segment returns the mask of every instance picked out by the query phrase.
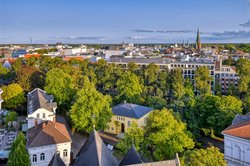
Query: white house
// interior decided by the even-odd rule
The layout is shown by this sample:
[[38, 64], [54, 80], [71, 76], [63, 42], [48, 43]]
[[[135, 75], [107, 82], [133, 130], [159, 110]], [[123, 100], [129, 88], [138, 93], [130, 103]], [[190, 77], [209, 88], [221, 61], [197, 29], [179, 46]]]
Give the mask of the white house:
[[54, 98], [53, 95], [50, 95], [46, 94], [46, 92], [38, 88], [37, 88], [32, 91], [28, 93], [27, 97], [28, 99], [27, 100], [28, 122], [28, 129], [34, 126], [43, 122], [44, 121], [55, 121], [55, 119], [57, 104], [56, 102], [53, 102]]
[[224, 148], [225, 158], [227, 161], [228, 166], [250, 166], [250, 113], [247, 114], [242, 116], [243, 115], [237, 115], [234, 120], [233, 119], [232, 125], [225, 129], [222, 133], [224, 136]]
[[46, 121], [29, 129], [28, 128], [27, 141], [27, 147], [30, 157], [31, 165], [34, 166], [42, 166], [49, 165], [50, 162], [55, 154], [56, 153], [62, 160], [67, 166], [70, 164], [71, 140], [71, 138], [64, 124], [59, 123], [54, 121]]

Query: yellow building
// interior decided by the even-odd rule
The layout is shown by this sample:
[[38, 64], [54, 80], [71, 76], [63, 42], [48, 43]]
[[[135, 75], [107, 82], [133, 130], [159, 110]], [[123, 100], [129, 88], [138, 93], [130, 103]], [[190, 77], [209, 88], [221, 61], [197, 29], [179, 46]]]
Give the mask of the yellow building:
[[129, 128], [132, 123], [133, 122], [137, 123], [138, 127], [144, 128], [142, 127], [146, 126], [146, 119], [149, 114], [153, 109], [153, 108], [148, 107], [134, 104], [128, 103], [121, 103], [123, 104], [116, 105], [116, 106], [112, 108], [113, 116], [112, 115], [112, 120], [108, 125], [107, 129], [105, 131], [109, 133], [116, 134], [124, 133]]

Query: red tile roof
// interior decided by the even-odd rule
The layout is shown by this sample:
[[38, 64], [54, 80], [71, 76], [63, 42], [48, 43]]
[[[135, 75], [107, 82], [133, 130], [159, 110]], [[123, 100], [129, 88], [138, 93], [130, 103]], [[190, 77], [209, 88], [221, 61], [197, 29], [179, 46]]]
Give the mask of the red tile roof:
[[245, 121], [233, 124], [221, 132], [224, 134], [231, 135], [236, 137], [240, 137], [241, 138], [250, 140], [250, 121], [248, 120], [249, 121]]
[[47, 121], [40, 124], [29, 129], [28, 130], [28, 146], [29, 148], [43, 146], [56, 144], [61, 143], [71, 142], [71, 138], [64, 124], [63, 124], [56, 122], [51, 121]]
[[33, 57], [39, 58], [41, 55], [39, 54], [26, 54], [23, 56], [27, 59]]
[[82, 61], [84, 60], [84, 58], [80, 56], [76, 56], [72, 57], [67, 56], [63, 58], [65, 61], [73, 60], [77, 60]]

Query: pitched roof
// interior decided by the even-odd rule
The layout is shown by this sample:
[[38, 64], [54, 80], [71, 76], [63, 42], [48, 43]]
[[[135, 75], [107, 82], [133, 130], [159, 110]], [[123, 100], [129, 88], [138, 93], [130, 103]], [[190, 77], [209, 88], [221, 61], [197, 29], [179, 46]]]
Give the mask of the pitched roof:
[[55, 153], [50, 162], [48, 166], [66, 166], [62, 159], [60, 157], [57, 153]]
[[52, 121], [47, 121], [40, 124], [29, 129], [28, 130], [28, 148], [43, 146], [47, 145], [51, 145], [61, 143], [71, 142], [71, 138], [64, 124]]
[[49, 102], [54, 100], [54, 97], [55, 96], [46, 94], [46, 92], [38, 88], [37, 88], [32, 91], [28, 93], [28, 110], [28, 114], [32, 114], [35, 111], [40, 108], [43, 108], [49, 111], [53, 112], [53, 108], [56, 108], [57, 106], [58, 105], [54, 102]]
[[114, 166], [118, 165], [117, 161], [115, 159], [112, 155], [110, 151], [108, 150], [106, 146], [103, 142], [98, 133], [94, 130], [90, 135], [81, 149], [78, 154], [75, 161], [74, 166], [81, 166], [85, 165], [98, 166]]
[[250, 113], [247, 114], [242, 116], [243, 115], [237, 115], [233, 121], [231, 126], [230, 126], [221, 132], [224, 134], [233, 135], [231, 136], [239, 137], [245, 139], [250, 140]]
[[132, 146], [122, 160], [119, 165], [121, 166], [134, 164], [138, 164], [143, 163], [143, 162], [140, 156], [137, 152], [133, 144]]
[[153, 110], [153, 108], [139, 105], [128, 103], [123, 103], [125, 104], [120, 104], [113, 107], [112, 110], [113, 114], [120, 116], [128, 117], [132, 118], [139, 119], [148, 113]]

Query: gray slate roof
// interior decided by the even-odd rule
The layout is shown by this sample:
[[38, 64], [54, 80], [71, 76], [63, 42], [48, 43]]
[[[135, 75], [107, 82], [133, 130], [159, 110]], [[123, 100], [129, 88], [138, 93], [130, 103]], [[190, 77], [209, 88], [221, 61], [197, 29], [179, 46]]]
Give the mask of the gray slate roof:
[[134, 164], [138, 164], [143, 163], [143, 162], [140, 156], [137, 152], [133, 144], [132, 146], [122, 160], [119, 165], [122, 166]]
[[55, 96], [46, 94], [46, 92], [38, 88], [37, 88], [32, 91], [28, 93], [28, 101], [27, 105], [28, 109], [28, 114], [32, 114], [35, 111], [40, 108], [43, 108], [49, 111], [53, 112], [53, 108], [55, 108], [57, 107], [57, 103], [55, 102], [49, 102], [54, 100], [54, 97]]
[[50, 162], [48, 166], [67, 166], [65, 164], [58, 154], [55, 153]]
[[118, 116], [130, 117], [131, 118], [139, 119], [148, 113], [153, 110], [153, 108], [139, 105], [128, 103], [122, 103], [124, 104], [120, 104], [113, 107], [112, 110], [113, 114], [114, 114]]
[[111, 153], [103, 142], [98, 133], [94, 130], [90, 135], [81, 149], [78, 154], [75, 161], [74, 166], [82, 166], [86, 165], [93, 166], [118, 166], [118, 163]]

